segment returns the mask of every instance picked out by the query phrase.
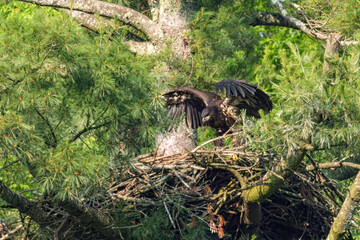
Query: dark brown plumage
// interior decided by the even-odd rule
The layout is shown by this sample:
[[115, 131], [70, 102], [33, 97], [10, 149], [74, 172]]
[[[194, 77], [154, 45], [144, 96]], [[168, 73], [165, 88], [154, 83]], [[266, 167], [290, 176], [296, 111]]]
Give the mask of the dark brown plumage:
[[[236, 121], [240, 116], [241, 109], [245, 109], [247, 115], [252, 116], [256, 118], [260, 118], [259, 110], [261, 109], [267, 114], [272, 108], [272, 103], [268, 95], [256, 87], [257, 85], [250, 84], [243, 80], [226, 79], [215, 84], [216, 93], [202, 91], [189, 87], [180, 87], [164, 94], [167, 102], [168, 113], [169, 117], [173, 119], [183, 114], [185, 114], [186, 123], [188, 127], [195, 129], [201, 126], [209, 126], [215, 129], [218, 135], [224, 134]], [[221, 91], [223, 94], [226, 90], [226, 98], [222, 99], [217, 93]]]

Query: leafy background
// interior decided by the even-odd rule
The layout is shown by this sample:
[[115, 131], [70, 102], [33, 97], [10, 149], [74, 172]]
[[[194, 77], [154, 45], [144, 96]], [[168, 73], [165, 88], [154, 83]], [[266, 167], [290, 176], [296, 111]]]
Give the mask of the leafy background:
[[[53, 192], [58, 199], [75, 198], [101, 199], [101, 189], [109, 184], [108, 180], [114, 168], [126, 166], [127, 160], [139, 154], [150, 152], [155, 148], [155, 136], [169, 127], [160, 94], [176, 86], [186, 85], [212, 91], [214, 83], [225, 78], [245, 79], [249, 82], [256, 83], [270, 95], [275, 109], [252, 126], [239, 126], [249, 134], [245, 138], [249, 146], [259, 149], [275, 147], [275, 151], [284, 153], [295, 144], [297, 137], [311, 135], [311, 144], [318, 148], [310, 154], [318, 162], [327, 162], [352, 154], [356, 157], [359, 153], [360, 107], [359, 88], [359, 45], [351, 46], [342, 51], [339, 58], [332, 63], [330, 75], [324, 77], [322, 73], [323, 47], [320, 43], [295, 30], [275, 27], [251, 27], [245, 23], [250, 11], [272, 11], [267, 1], [207, 1], [198, 2], [190, 23], [192, 56], [190, 60], [177, 60], [167, 48], [159, 57], [138, 57], [129, 52], [123, 42], [128, 36], [128, 28], [103, 28], [98, 35], [80, 26], [75, 21], [58, 11], [13, 1], [2, 3], [0, 7], [0, 164], [0, 180], [26, 198], [34, 200]], [[171, 236], [169, 219], [162, 217], [164, 209], [158, 207], [150, 217], [128, 215], [142, 222], [142, 226], [130, 233], [133, 239], [156, 238], [163, 239]], [[348, 1], [337, 9], [328, 26], [342, 32], [354, 40], [359, 40], [359, 12], [358, 1]], [[0, 208], [0, 218], [11, 224], [19, 220], [16, 211]], [[185, 239], [205, 238], [203, 228], [193, 229], [188, 228]], [[328, 15], [319, 15], [313, 5], [318, 1], [302, 1], [314, 18], [327, 19]], [[215, 134], [211, 129], [204, 128], [199, 131], [199, 143], [204, 142]], [[142, 1], [123, 1], [117, 2], [142, 10]], [[340, 183], [344, 186], [351, 184], [351, 179]], [[76, 137], [80, 131], [86, 131], [80, 137]], [[167, 63], [167, 71], [160, 63]], [[325, 13], [331, 6], [324, 6]], [[5, 202], [0, 202], [0, 206], [6, 206]], [[154, 231], [160, 234], [153, 236]]]

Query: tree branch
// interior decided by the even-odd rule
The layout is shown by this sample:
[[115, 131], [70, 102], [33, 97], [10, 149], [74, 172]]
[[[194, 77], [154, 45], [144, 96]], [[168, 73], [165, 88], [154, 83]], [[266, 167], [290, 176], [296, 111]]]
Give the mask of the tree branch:
[[6, 165], [1, 168], [0, 167], [0, 171], [4, 170], [5, 168], [9, 167], [18, 162], [22, 161], [24, 159], [20, 159], [16, 160]]
[[304, 23], [296, 18], [289, 15], [287, 11], [282, 4], [280, 0], [271, 0], [272, 4], [279, 10], [281, 14], [286, 20], [308, 35], [320, 40], [325, 40], [328, 38], [327, 34], [321, 33], [322, 32], [317, 32], [308, 28], [305, 23]]
[[0, 240], [10, 239], [12, 236], [13, 235], [19, 230], [22, 228], [23, 228], [23, 224], [21, 223], [17, 225], [17, 227], [8, 232], [4, 235], [1, 236], [1, 234], [0, 237], [1, 237]]
[[258, 184], [255, 184], [244, 189], [242, 193], [242, 196], [245, 202], [263, 202], [283, 185], [286, 179], [292, 175], [294, 171], [298, 168], [306, 153], [306, 149], [300, 147], [300, 148], [290, 151], [287, 157], [280, 162], [272, 171], [268, 171], [263, 178]]
[[96, 0], [52, 0], [21, 0], [19, 1], [27, 2], [35, 4], [42, 6], [48, 6], [56, 8], [61, 8], [79, 11], [87, 13], [98, 14], [104, 17], [117, 18], [124, 23], [132, 26], [138, 29], [142, 32], [149, 37], [150, 40], [156, 43], [161, 41], [163, 36], [163, 32], [161, 30], [153, 21], [143, 14], [132, 9], [122, 6], [115, 4], [100, 1]]
[[316, 167], [312, 165], [306, 166], [306, 170], [311, 171], [315, 170], [317, 168], [321, 169], [338, 168], [345, 167], [349, 167], [360, 170], [360, 164], [358, 164], [350, 162], [345, 162], [337, 161], [339, 162], [326, 163], [322, 163], [317, 165]]
[[299, 30], [300, 28], [296, 25], [291, 22], [286, 18], [281, 15], [280, 13], [266, 12], [257, 12], [249, 15], [246, 20], [247, 21], [249, 25], [254, 26], [262, 25], [269, 26], [277, 26], [293, 28]]
[[82, 225], [89, 229], [93, 228], [101, 234], [107, 239], [119, 239], [119, 231], [113, 228], [113, 223], [110, 217], [100, 211], [87, 207], [76, 199], [69, 199], [63, 200], [57, 203], [62, 206], [66, 212], [78, 219]]
[[331, 229], [327, 238], [327, 240], [333, 240], [342, 239], [342, 238], [346, 232], [348, 225], [349, 221], [352, 217], [353, 212], [358, 205], [360, 201], [360, 171], [359, 171], [353, 183], [350, 188], [349, 192], [340, 210], [331, 227]]
[[13, 191], [3, 183], [0, 180], [0, 198], [2, 199], [19, 210], [19, 211], [28, 215], [42, 227], [47, 227], [50, 221], [50, 220], [46, 212], [44, 211], [34, 203], [22, 197]]
[[95, 32], [99, 32], [100, 25], [101, 26], [106, 27], [111, 26], [113, 25], [113, 21], [109, 19], [102, 17], [97, 18], [94, 14], [91, 14], [79, 11], [73, 10], [63, 9], [63, 11], [73, 18], [82, 25], [87, 28]]
[[125, 42], [126, 45], [130, 51], [139, 55], [154, 54], [159, 52], [159, 50], [155, 45], [150, 42], [142, 42], [132, 41], [129, 41]]
[[45, 122], [48, 126], [50, 130], [50, 132], [53, 138], [54, 142], [55, 143], [51, 144], [54, 147], [56, 147], [57, 143], [57, 140], [54, 130], [51, 125], [48, 119], [44, 117], [36, 107], [36, 105], [34, 108], [37, 113]]
[[70, 139], [70, 142], [74, 142], [76, 140], [83, 134], [91, 130], [97, 129], [102, 127], [108, 124], [109, 124], [109, 122], [105, 122], [105, 123], [95, 126], [86, 127], [77, 133], [74, 137]]

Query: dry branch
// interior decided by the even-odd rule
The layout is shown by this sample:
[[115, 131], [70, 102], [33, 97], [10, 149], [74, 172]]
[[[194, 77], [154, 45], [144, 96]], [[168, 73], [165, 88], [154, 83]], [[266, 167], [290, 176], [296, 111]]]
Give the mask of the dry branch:
[[[334, 209], [337, 204], [337, 198], [329, 198], [324, 192], [335, 195], [329, 183], [320, 181], [322, 174], [320, 168], [311, 171], [301, 168], [302, 173], [292, 174], [295, 172], [288, 170], [283, 175], [277, 167], [283, 160], [282, 156], [265, 151], [255, 152], [242, 146], [237, 148], [207, 149], [194, 151], [187, 153], [164, 157], [147, 155], [137, 158], [132, 164], [134, 169], [119, 173], [113, 185], [109, 187], [113, 193], [113, 201], [128, 200], [136, 204], [136, 208], [146, 212], [149, 206], [148, 201], [152, 201], [156, 205], [165, 205], [169, 212], [171, 208], [180, 198], [189, 214], [181, 216], [183, 222], [190, 222], [193, 216], [202, 216], [203, 220], [208, 222], [212, 230], [219, 233], [220, 225], [216, 218], [223, 219], [231, 224], [221, 227], [222, 231], [236, 235], [238, 227], [248, 231], [252, 226], [254, 231], [259, 223], [259, 215], [262, 211], [262, 220], [260, 228], [261, 235], [266, 239], [278, 239], [281, 234], [279, 228], [285, 228], [299, 238], [302, 235], [309, 238], [324, 238], [330, 230]], [[244, 201], [244, 194], [248, 189], [248, 185], [252, 189], [256, 187], [263, 189], [267, 181], [266, 174], [281, 179], [280, 191], [276, 191], [267, 197], [268, 201], [258, 204]], [[286, 168], [294, 170], [303, 155], [297, 157], [298, 162], [291, 165], [287, 164]], [[247, 210], [252, 206], [257, 209], [257, 215], [251, 216]], [[288, 156], [291, 157], [304, 151], [299, 149]], [[169, 218], [174, 216], [169, 214]], [[268, 171], [269, 168], [274, 170]]]
[[272, 4], [279, 10], [281, 14], [288, 22], [292, 24], [293, 25], [289, 27], [291, 27], [299, 29], [308, 35], [320, 40], [325, 40], [328, 38], [327, 34], [323, 34], [325, 33], [315, 31], [307, 27], [305, 23], [294, 17], [288, 14], [287, 10], [285, 8], [282, 4], [280, 0], [272, 0]]
[[345, 167], [349, 167], [360, 170], [360, 164], [358, 164], [350, 162], [343, 162], [339, 161], [337, 162], [327, 163], [323, 163], [319, 164], [316, 166], [310, 165], [306, 167], [306, 170], [311, 171], [317, 169], [315, 168], [326, 169], [338, 168]]

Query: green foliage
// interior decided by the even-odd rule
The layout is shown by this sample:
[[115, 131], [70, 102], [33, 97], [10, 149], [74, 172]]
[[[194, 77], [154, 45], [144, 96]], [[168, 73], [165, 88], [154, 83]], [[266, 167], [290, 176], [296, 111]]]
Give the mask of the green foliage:
[[[86, 187], [106, 185], [105, 179], [110, 159], [120, 153], [125, 154], [138, 153], [152, 147], [154, 130], [149, 127], [157, 118], [152, 113], [155, 107], [151, 104], [154, 79], [147, 72], [153, 66], [152, 62], [144, 58], [139, 58], [127, 51], [119, 39], [111, 39], [105, 34], [94, 37], [68, 17], [54, 10], [48, 9], [40, 9], [35, 6], [18, 3], [11, 3], [0, 8], [1, 44], [0, 81], [0, 136], [0, 153], [4, 166], [19, 159], [21, 171], [10, 168], [6, 169], [8, 173], [19, 180], [30, 173], [44, 192], [56, 191], [59, 198], [70, 196], [81, 196], [86, 193]], [[2, 179], [6, 180], [6, 174], [1, 172]]]
[[[357, 0], [338, 1], [334, 0], [328, 1], [323, 1], [319, 0], [315, 1], [310, 0], [304, 0], [306, 1], [301, 1], [300, 5], [306, 13], [307, 17], [312, 20], [316, 28], [320, 26], [323, 30], [335, 30], [343, 33], [347, 36], [351, 36], [355, 32], [359, 30], [360, 10], [359, 1]], [[301, 18], [301, 14], [297, 13], [300, 16]]]
[[[273, 111], [262, 119], [249, 131], [258, 132], [255, 138], [259, 139], [267, 139], [267, 147], [274, 146], [287, 146], [291, 148], [301, 139], [308, 140], [315, 149], [323, 149], [328, 151], [312, 154], [318, 162], [327, 161], [336, 157], [341, 158], [348, 154], [358, 154], [360, 123], [356, 120], [360, 118], [358, 94], [360, 94], [358, 81], [359, 55], [358, 46], [351, 47], [343, 57], [337, 60], [333, 67], [333, 75], [325, 78], [322, 73], [322, 56], [312, 49], [305, 50], [301, 55], [297, 45], [288, 43], [290, 54], [285, 50], [279, 51], [280, 65], [279, 71], [275, 66], [269, 75], [268, 69], [259, 66], [256, 73], [262, 76], [262, 81], [272, 83], [269, 90], [275, 107]], [[274, 63], [273, 58], [266, 58], [270, 55], [264, 55], [263, 63]], [[279, 148], [285, 150], [288, 148]]]
[[174, 236], [171, 230], [171, 224], [169, 218], [165, 217], [167, 214], [164, 208], [160, 209], [158, 209], [154, 211], [151, 215], [146, 217], [142, 219], [141, 224], [142, 225], [134, 229], [131, 233], [131, 238], [134, 239], [152, 239], [157, 240], [166, 239], [170, 239]]
[[[122, 41], [128, 30], [117, 32], [107, 28], [96, 35], [81, 27], [70, 18], [58, 11], [15, 2], [0, 7], [0, 180], [17, 192], [33, 189], [21, 195], [33, 200], [43, 194], [53, 194], [58, 200], [72, 197], [91, 199], [101, 198], [101, 190], [108, 184], [107, 179], [113, 167], [122, 166], [129, 157], [152, 150], [158, 126], [167, 127], [171, 122], [164, 120], [163, 102], [159, 97], [166, 86], [189, 85], [212, 91], [215, 82], [225, 78], [237, 78], [256, 83], [270, 95], [274, 105], [272, 112], [261, 119], [236, 127], [241, 131], [240, 140], [250, 148], [260, 150], [273, 149], [273, 153], [280, 153], [284, 155], [302, 140], [308, 141], [315, 149], [310, 155], [318, 162], [327, 162], [353, 154], [359, 155], [360, 115], [359, 45], [352, 46], [343, 51], [339, 58], [334, 58], [328, 75], [323, 76], [323, 46], [297, 30], [271, 27], [251, 27], [245, 24], [249, 12], [273, 10], [267, 1], [232, 1], [202, 0], [195, 4], [198, 9], [190, 22], [192, 55], [190, 60], [177, 59], [169, 46], [157, 59], [135, 56], [128, 51]], [[299, 1], [313, 19], [324, 21], [331, 17], [325, 28], [333, 28], [358, 41], [359, 37], [359, 11], [358, 1], [352, 0], [340, 4], [336, 1]], [[148, 217], [133, 217], [139, 222], [128, 233], [131, 239], [173, 239], [175, 231], [164, 208], [158, 207]], [[182, 222], [184, 239], [208, 239], [207, 225], [197, 221], [197, 228], [186, 227], [189, 222]], [[147, 11], [147, 5], [142, 1], [118, 1], [113, 1], [142, 11]], [[198, 137], [200, 144], [215, 135], [212, 129], [202, 128]], [[18, 219], [13, 212], [1, 210], [0, 218]], [[170, 209], [173, 216], [180, 216], [183, 210], [176, 203]], [[155, 65], [156, 61], [165, 62], [167, 66]]]
[[215, 82], [227, 78], [245, 78], [251, 72], [253, 64], [259, 56], [254, 51], [254, 47], [260, 36], [251, 28], [242, 23], [242, 18], [236, 10], [223, 4], [216, 12], [212, 11], [207, 11], [203, 8], [195, 15], [191, 25], [192, 31], [192, 48], [193, 52], [192, 63], [193, 70], [192, 77], [192, 84], [197, 85], [204, 86], [208, 88]]

